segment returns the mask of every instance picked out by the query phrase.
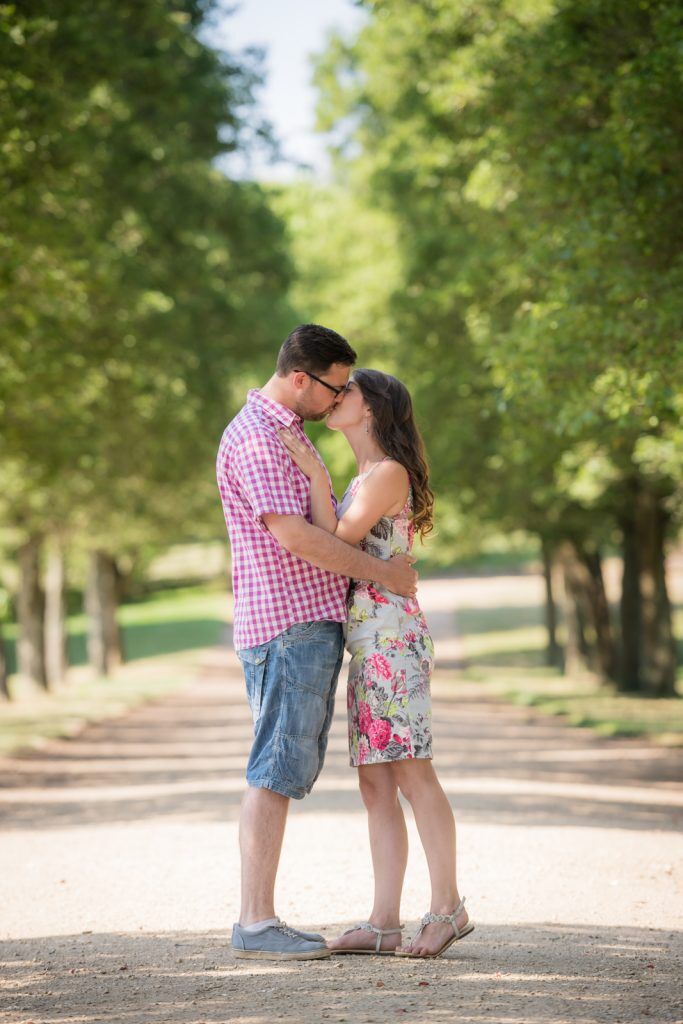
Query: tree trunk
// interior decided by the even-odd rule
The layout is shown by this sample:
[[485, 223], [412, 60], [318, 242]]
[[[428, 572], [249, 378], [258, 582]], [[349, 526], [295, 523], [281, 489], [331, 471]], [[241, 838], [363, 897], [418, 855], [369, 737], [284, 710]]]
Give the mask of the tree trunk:
[[614, 638], [602, 570], [602, 561], [599, 551], [582, 553], [582, 560], [588, 573], [587, 590], [595, 636], [595, 654], [598, 672], [603, 680], [615, 682], [617, 677], [617, 651]]
[[58, 541], [53, 540], [49, 546], [45, 580], [45, 654], [47, 679], [50, 686], [62, 682], [66, 676], [67, 662], [67, 649], [65, 603], [64, 589], [65, 585], [64, 560], [62, 548]]
[[1, 630], [0, 632], [0, 699], [10, 700], [11, 696], [8, 685], [8, 677], [7, 658]]
[[19, 550], [18, 557], [20, 576], [18, 603], [19, 637], [18, 646], [18, 665], [20, 673], [47, 690], [47, 680], [45, 670], [44, 643], [44, 598], [40, 586], [40, 554], [42, 539], [34, 534]]
[[115, 563], [111, 556], [101, 551], [94, 551], [91, 556], [86, 592], [86, 609], [89, 621], [88, 628], [88, 654], [90, 663], [98, 674], [107, 675], [123, 660], [122, 638], [116, 618], [117, 604], [117, 577]]
[[563, 616], [565, 627], [564, 674], [569, 675], [576, 674], [582, 668], [582, 652], [585, 647], [582, 624], [573, 570], [574, 556], [572, 546], [565, 543], [560, 548], [558, 553], [561, 561], [563, 576]]
[[546, 650], [546, 661], [549, 666], [562, 666], [562, 656], [561, 649], [557, 641], [557, 619], [555, 602], [553, 592], [552, 569], [552, 554], [550, 545], [545, 538], [541, 538], [545, 588], [545, 618], [548, 640]]
[[[603, 681], [615, 681], [617, 658], [602, 573], [600, 553], [586, 551], [577, 541], [566, 541], [561, 548], [561, 553], [568, 606], [568, 654], [570, 665], [576, 670], [581, 659], [589, 669], [598, 674]], [[567, 673], [571, 672], [571, 667], [567, 667]]]
[[665, 543], [668, 518], [660, 499], [650, 491], [643, 489], [638, 507], [639, 545], [641, 554], [640, 567], [640, 590], [642, 614], [642, 644], [641, 689], [653, 696], [670, 696], [675, 694], [676, 670], [676, 648], [672, 628], [671, 607], [667, 589], [665, 571]]
[[635, 480], [630, 487], [625, 506], [626, 510], [621, 519], [623, 570], [620, 606], [621, 634], [621, 656], [617, 684], [620, 692], [637, 692], [640, 688], [641, 650], [641, 632], [640, 557], [636, 516], [637, 492], [638, 485]]
[[118, 623], [117, 614], [120, 603], [121, 587], [121, 578], [115, 558], [104, 554], [104, 566], [106, 602], [106, 611], [105, 620], [107, 649], [111, 666], [115, 667], [121, 665], [125, 660], [125, 655], [122, 631]]

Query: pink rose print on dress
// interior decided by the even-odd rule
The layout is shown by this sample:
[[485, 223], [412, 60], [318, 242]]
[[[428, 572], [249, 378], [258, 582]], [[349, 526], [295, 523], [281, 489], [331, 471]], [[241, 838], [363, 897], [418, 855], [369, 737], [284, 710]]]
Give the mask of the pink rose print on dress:
[[367, 590], [368, 594], [374, 603], [388, 605], [390, 602], [382, 595], [371, 585], [368, 585]]
[[371, 710], [367, 702], [361, 701], [359, 707], [358, 719], [360, 731], [367, 734], [369, 731], [372, 720]]
[[418, 638], [416, 633], [412, 631], [407, 631], [404, 635], [405, 639], [408, 643], [412, 643], [417, 642]]
[[384, 719], [378, 719], [373, 721], [369, 729], [369, 739], [371, 747], [378, 750], [384, 750], [388, 744], [391, 738], [391, 726], [390, 722]]
[[359, 739], [358, 748], [358, 763], [362, 764], [366, 763], [370, 752], [370, 748], [367, 739], [363, 736]]
[[414, 615], [420, 611], [419, 606], [415, 598], [405, 598], [403, 604], [403, 608], [405, 613], [409, 614]]
[[391, 666], [387, 658], [383, 655], [376, 653], [369, 660], [378, 674], [385, 679], [390, 679], [392, 674]]

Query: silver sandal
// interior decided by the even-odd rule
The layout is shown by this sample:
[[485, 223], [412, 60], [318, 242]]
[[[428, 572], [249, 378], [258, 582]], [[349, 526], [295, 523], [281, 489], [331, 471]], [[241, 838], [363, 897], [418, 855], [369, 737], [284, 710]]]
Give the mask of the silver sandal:
[[391, 929], [378, 929], [369, 922], [362, 922], [346, 930], [343, 935], [349, 934], [357, 930], [361, 930], [375, 933], [377, 937], [374, 949], [370, 948], [333, 948], [332, 954], [350, 954], [381, 955], [394, 956], [394, 950], [381, 950], [381, 943], [384, 936], [403, 932], [403, 926]]
[[439, 957], [454, 943], [474, 930], [474, 922], [468, 921], [461, 930], [456, 924], [455, 918], [464, 910], [465, 897], [463, 898], [452, 914], [448, 915], [428, 913], [423, 916], [420, 927], [415, 935], [411, 940], [411, 945], [416, 940], [427, 925], [433, 923], [447, 922], [452, 926], [454, 933], [453, 937], [447, 940], [438, 951], [428, 954], [419, 954], [408, 951], [396, 950], [394, 955], [411, 958], [418, 958], [422, 959]]

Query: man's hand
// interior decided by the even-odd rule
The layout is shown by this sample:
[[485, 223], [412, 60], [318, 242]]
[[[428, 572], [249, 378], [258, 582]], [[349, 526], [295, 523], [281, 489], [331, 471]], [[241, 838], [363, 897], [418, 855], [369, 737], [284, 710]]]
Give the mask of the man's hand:
[[386, 573], [381, 581], [383, 585], [392, 592], [404, 597], [415, 597], [417, 588], [418, 574], [411, 565], [417, 560], [413, 555], [400, 554], [394, 556], [386, 562]]

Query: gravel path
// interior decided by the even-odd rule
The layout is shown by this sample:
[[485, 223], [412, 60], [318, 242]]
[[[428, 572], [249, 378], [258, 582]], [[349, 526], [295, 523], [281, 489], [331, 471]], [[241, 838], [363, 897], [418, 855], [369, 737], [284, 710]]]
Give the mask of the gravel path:
[[[635, 740], [604, 740], [525, 710], [481, 699], [474, 685], [453, 684], [453, 669], [462, 659], [453, 628], [453, 587], [424, 583], [421, 598], [438, 638], [437, 653], [445, 666], [434, 677], [436, 764], [458, 820], [459, 881], [477, 930], [438, 961], [417, 962], [358, 956], [306, 964], [234, 961], [228, 945], [238, 897], [237, 819], [250, 731], [238, 662], [227, 648], [202, 653], [196, 683], [171, 697], [87, 729], [76, 739], [51, 742], [42, 750], [0, 761], [2, 836], [0, 847], [0, 1023], [5, 1024], [106, 1021], [129, 1024], [313, 1021], [502, 1022], [509, 1024], [576, 1022], [683, 1022], [681, 896], [683, 751], [660, 749]], [[285, 920], [332, 935], [368, 914], [372, 881], [365, 818], [346, 756], [345, 711], [340, 699], [325, 770], [313, 795], [292, 805], [279, 881], [278, 910]], [[404, 900], [404, 918], [410, 927], [428, 906], [428, 877], [411, 820], [411, 853]]]

